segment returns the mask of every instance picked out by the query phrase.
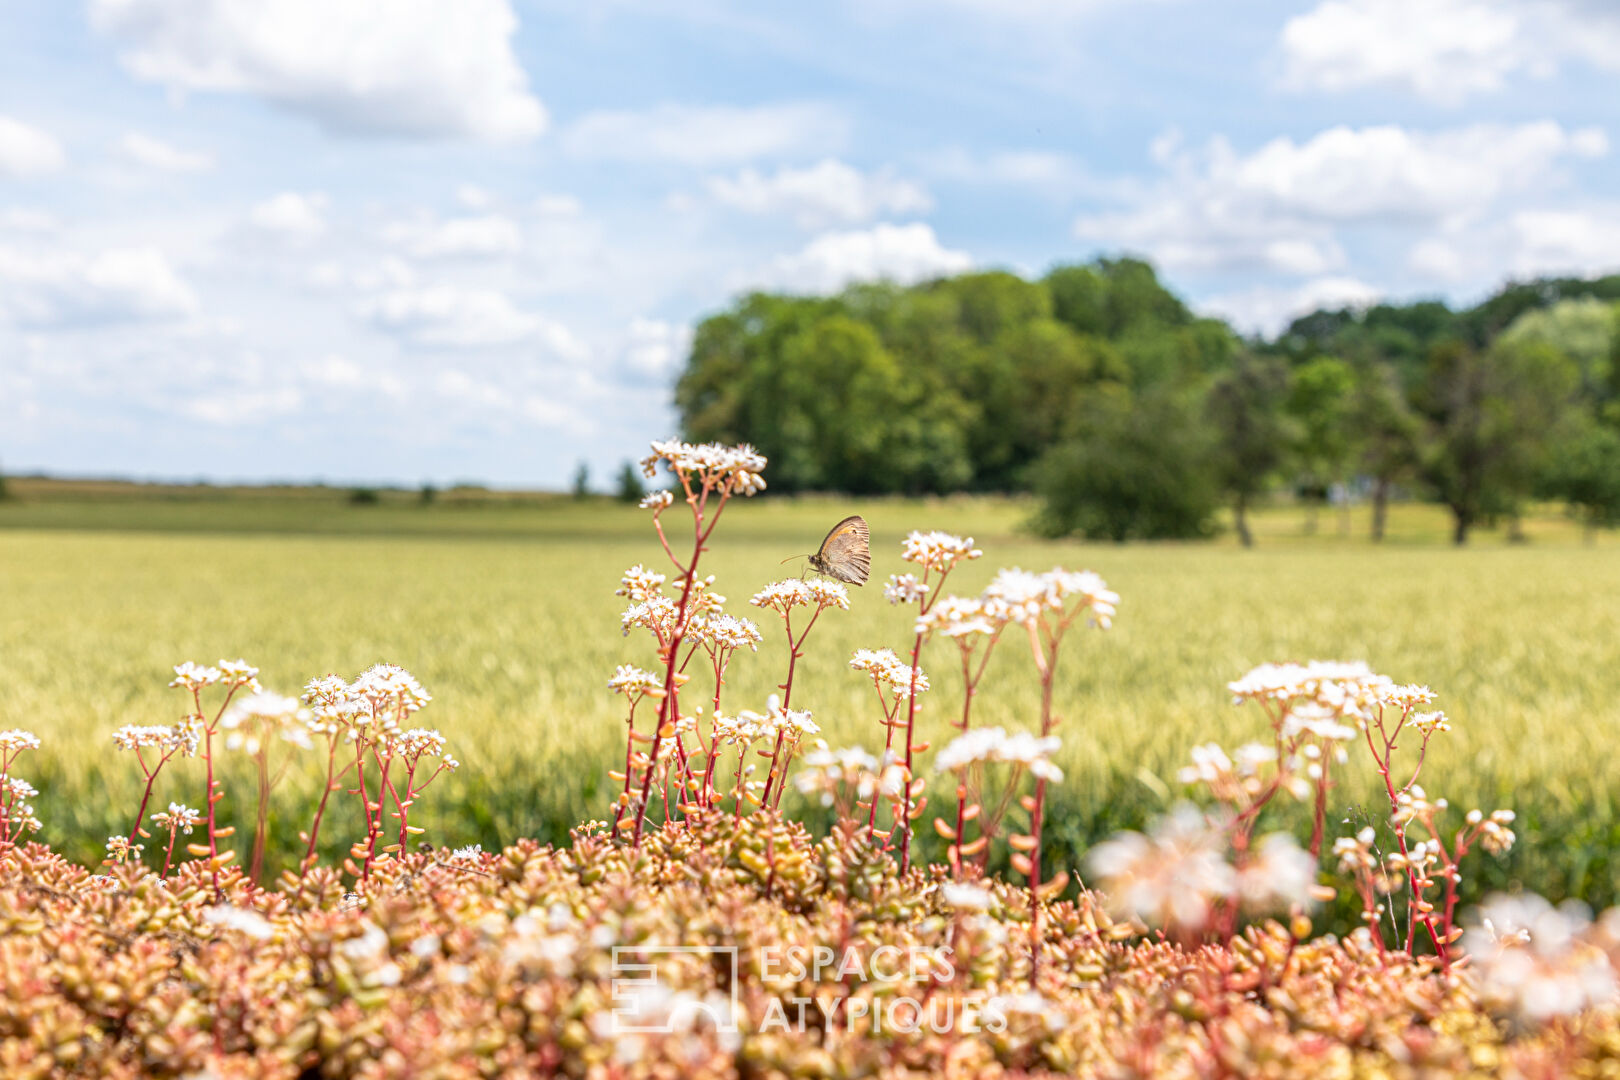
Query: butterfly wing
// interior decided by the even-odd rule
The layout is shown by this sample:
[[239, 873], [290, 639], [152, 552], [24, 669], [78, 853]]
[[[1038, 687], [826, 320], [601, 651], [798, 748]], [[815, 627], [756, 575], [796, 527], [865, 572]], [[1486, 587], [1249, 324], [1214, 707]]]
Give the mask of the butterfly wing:
[[841, 581], [861, 586], [869, 579], [870, 565], [869, 527], [862, 517], [854, 514], [835, 525], [824, 540], [813, 562], [817, 569]]

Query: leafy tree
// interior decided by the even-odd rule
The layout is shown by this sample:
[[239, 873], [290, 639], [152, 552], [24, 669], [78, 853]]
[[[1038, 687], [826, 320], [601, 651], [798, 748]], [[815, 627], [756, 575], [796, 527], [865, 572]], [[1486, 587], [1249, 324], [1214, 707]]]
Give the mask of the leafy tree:
[[1565, 500], [1583, 523], [1588, 543], [1592, 541], [1598, 528], [1620, 526], [1620, 430], [1587, 417], [1575, 424], [1575, 429], [1560, 443], [1557, 453], [1550, 456], [1544, 484], [1547, 493]]
[[1210, 388], [1205, 410], [1213, 429], [1212, 465], [1218, 489], [1231, 497], [1234, 515], [1234, 526], [1244, 547], [1254, 545], [1247, 521], [1247, 510], [1281, 462], [1289, 430], [1283, 407], [1288, 385], [1287, 371], [1277, 359], [1242, 352], [1230, 370], [1217, 378]]
[[1531, 309], [1518, 317], [1496, 340], [1505, 345], [1540, 343], [1553, 347], [1574, 361], [1579, 371], [1582, 394], [1593, 399], [1607, 398], [1612, 375], [1609, 356], [1616, 343], [1616, 325], [1620, 318], [1620, 306], [1590, 296], [1563, 300], [1545, 308]]
[[632, 461], [624, 461], [618, 474], [616, 488], [616, 497], [620, 502], [630, 504], [637, 503], [647, 494], [641, 471]]
[[1087, 397], [1075, 435], [1043, 456], [1035, 469], [1035, 487], [1045, 502], [1033, 525], [1040, 533], [1055, 537], [1078, 533], [1088, 539], [1184, 539], [1210, 536], [1217, 504], [1216, 488], [1210, 473], [1209, 438], [1196, 411], [1176, 395], [1160, 390], [1141, 398], [1118, 384], [1100, 388]]
[[1332, 484], [1345, 482], [1352, 445], [1349, 418], [1355, 376], [1348, 364], [1332, 356], [1318, 356], [1291, 372], [1286, 407], [1294, 422], [1294, 447], [1310, 503], [1306, 524], [1307, 532], [1315, 532], [1317, 506], [1325, 497]]
[[1388, 504], [1392, 489], [1399, 482], [1415, 475], [1421, 461], [1421, 422], [1408, 403], [1395, 368], [1386, 362], [1366, 363], [1357, 371], [1347, 417], [1358, 452], [1357, 459], [1360, 470], [1372, 480], [1372, 514], [1371, 539], [1376, 542], [1384, 539]]
[[582, 500], [588, 497], [590, 493], [590, 480], [588, 464], [581, 459], [576, 468], [571, 485], [572, 496], [577, 500]]
[[1420, 400], [1431, 426], [1430, 450], [1425, 462], [1425, 475], [1454, 517], [1453, 542], [1463, 545], [1471, 528], [1489, 518], [1513, 512], [1535, 479], [1551, 431], [1572, 394], [1577, 378], [1573, 362], [1553, 348], [1541, 343], [1501, 345], [1483, 351], [1457, 342], [1434, 349]]

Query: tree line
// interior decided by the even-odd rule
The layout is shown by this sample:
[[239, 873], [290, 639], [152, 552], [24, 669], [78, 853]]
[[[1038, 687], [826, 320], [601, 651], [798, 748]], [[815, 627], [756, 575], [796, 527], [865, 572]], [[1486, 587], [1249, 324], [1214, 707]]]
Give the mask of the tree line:
[[1475, 307], [1457, 311], [1438, 301], [1313, 312], [1272, 339], [1244, 339], [1222, 320], [1195, 315], [1141, 259], [1109, 258], [1056, 268], [1033, 282], [1008, 272], [973, 273], [909, 286], [862, 283], [830, 298], [753, 293], [700, 323], [674, 396], [687, 438], [751, 442], [771, 458], [773, 491], [831, 490], [855, 494], [1035, 491], [1042, 499], [1036, 527], [1047, 534], [1118, 540], [1210, 536], [1224, 504], [1247, 545], [1249, 508], [1275, 491], [1288, 490], [1314, 509], [1361, 496], [1373, 505], [1373, 538], [1381, 538], [1387, 505], [1398, 493], [1434, 499], [1450, 509], [1458, 544], [1479, 524], [1514, 519], [1527, 499], [1560, 498], [1591, 528], [1620, 523], [1620, 275], [1596, 279], [1547, 279], [1509, 285]]

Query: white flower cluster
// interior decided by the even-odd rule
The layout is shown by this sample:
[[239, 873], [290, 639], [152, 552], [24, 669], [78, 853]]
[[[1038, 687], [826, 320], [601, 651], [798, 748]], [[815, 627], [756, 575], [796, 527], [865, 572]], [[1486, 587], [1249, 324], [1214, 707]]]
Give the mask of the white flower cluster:
[[847, 588], [841, 583], [820, 579], [811, 581], [800, 579], [786, 579], [766, 586], [751, 598], [750, 603], [754, 606], [773, 609], [785, 615], [793, 608], [799, 606], [815, 606], [818, 610], [833, 607], [848, 610], [849, 602]]
[[750, 620], [722, 612], [694, 619], [687, 635], [688, 639], [700, 642], [711, 650], [733, 650], [745, 647], [757, 652], [763, 637], [756, 624]]
[[117, 864], [129, 861], [138, 861], [145, 846], [137, 843], [131, 843], [128, 837], [120, 835], [109, 836], [106, 846], [106, 862]]
[[150, 747], [173, 748], [183, 748], [189, 741], [180, 727], [154, 725], [150, 726], [136, 725], [124, 725], [113, 732], [112, 739], [120, 750], [132, 750]]
[[379, 664], [362, 673], [350, 687], [352, 693], [370, 701], [379, 708], [390, 708], [409, 714], [418, 711], [431, 702], [432, 698], [409, 672], [397, 665]]
[[[1379, 857], [1374, 848], [1376, 837], [1376, 829], [1370, 825], [1362, 828], [1352, 837], [1341, 837], [1335, 840], [1331, 854], [1337, 859], [1340, 870], [1352, 873], [1359, 871], [1372, 872], [1379, 866]], [[1393, 884], [1379, 891], [1391, 891]]]
[[652, 492], [644, 496], [639, 503], [639, 508], [652, 510], [655, 515], [668, 508], [673, 502], [673, 493], [666, 489]]
[[976, 635], [988, 637], [994, 635], [1000, 627], [990, 614], [983, 598], [967, 598], [948, 594], [937, 600], [925, 614], [919, 615], [915, 625], [915, 632], [927, 635], [937, 634], [957, 640], [967, 647], [971, 638]]
[[629, 665], [619, 665], [607, 685], [613, 693], [634, 696], [662, 687], [662, 677], [652, 672]]
[[[898, 657], [892, 650], [886, 648], [876, 650], [856, 649], [849, 664], [852, 669], [868, 672], [879, 691], [887, 690], [899, 700], [909, 699], [913, 685], [913, 670], [910, 664]], [[919, 694], [931, 688], [926, 673], [919, 668], [915, 671], [915, 688]]]
[[1251, 797], [1258, 795], [1263, 787], [1260, 774], [1261, 767], [1277, 761], [1276, 747], [1251, 742], [1239, 747], [1229, 756], [1222, 747], [1214, 742], [1194, 747], [1191, 752], [1192, 764], [1179, 770], [1178, 780], [1185, 785], [1204, 784], [1218, 798], [1231, 801], [1244, 796]]
[[615, 595], [625, 596], [634, 603], [640, 603], [660, 594], [667, 579], [665, 575], [652, 570], [640, 564], [636, 564], [627, 570], [621, 579], [620, 587], [615, 590]]
[[254, 755], [264, 748], [264, 736], [273, 735], [306, 749], [311, 747], [310, 732], [298, 700], [265, 691], [260, 691], [232, 703], [221, 718], [221, 727], [231, 732], [225, 739], [227, 749], [242, 749]]
[[797, 746], [805, 737], [820, 734], [820, 728], [812, 719], [811, 711], [783, 709], [778, 695], [772, 694], [768, 699], [766, 711], [762, 713], [743, 709], [733, 716], [715, 712], [712, 723], [713, 737], [728, 743], [748, 743], [761, 739], [773, 741], [780, 735], [785, 746]]
[[641, 460], [641, 469], [648, 479], [656, 478], [659, 462], [665, 463], [676, 473], [684, 477], [694, 475], [716, 487], [728, 483], [734, 491], [749, 497], [765, 489], [766, 483], [761, 475], [767, 464], [767, 459], [748, 444], [729, 446], [717, 443], [691, 444], [672, 439], [651, 442], [652, 453]]
[[861, 801], [869, 801], [876, 793], [888, 798], [898, 798], [904, 788], [904, 770], [891, 752], [886, 752], [882, 761], [859, 747], [830, 750], [824, 741], [818, 740], [814, 748], [804, 755], [795, 783], [800, 793], [817, 795], [823, 806], [832, 806], [840, 790], [854, 792]]
[[1089, 866], [1114, 912], [1180, 933], [1195, 933], [1207, 927], [1216, 902], [1236, 899], [1250, 913], [1276, 912], [1310, 904], [1316, 873], [1315, 860], [1284, 833], [1265, 836], [1241, 870], [1227, 860], [1225, 831], [1190, 804], [1182, 804], [1154, 825], [1150, 833], [1124, 832], [1092, 849], [1088, 857]]
[[260, 688], [256, 679], [259, 669], [240, 659], [232, 661], [221, 659], [215, 667], [203, 666], [188, 660], [174, 667], [175, 678], [169, 683], [170, 687], [191, 690], [199, 690], [205, 687], [218, 684], [230, 687], [244, 687], [253, 693]]
[[[1311, 661], [1307, 663], [1262, 664], [1228, 685], [1236, 703], [1252, 700], [1277, 704], [1282, 711], [1282, 733], [1286, 738], [1308, 733], [1332, 740], [1345, 740], [1378, 716], [1384, 707], [1398, 708], [1406, 715], [1417, 705], [1431, 703], [1434, 693], [1426, 686], [1396, 684], [1388, 677], [1372, 672], [1364, 662]], [[1427, 731], [1450, 731], [1444, 713], [1419, 713], [1418, 725]]]
[[1516, 819], [1516, 813], [1509, 809], [1497, 809], [1487, 819], [1480, 810], [1476, 809], [1469, 812], [1465, 819], [1470, 826], [1477, 826], [1481, 845], [1489, 853], [1496, 856], [1504, 855], [1516, 841], [1516, 835], [1511, 826]]
[[1468, 969], [1488, 1003], [1522, 1021], [1537, 1023], [1614, 1002], [1617, 990], [1616, 974], [1608, 956], [1599, 943], [1603, 928], [1592, 927], [1589, 914], [1575, 902], [1556, 908], [1536, 894], [1497, 895], [1487, 899], [1461, 942], [1472, 961]]
[[412, 728], [400, 733], [395, 740], [395, 752], [409, 760], [428, 754], [443, 757], [449, 768], [454, 769], [457, 763], [445, 754], [447, 739], [435, 729]]
[[935, 767], [937, 772], [957, 772], [977, 762], [1001, 762], [1022, 764], [1037, 778], [1059, 783], [1063, 777], [1062, 772], [1049, 758], [1062, 744], [1057, 736], [1037, 737], [1027, 732], [1008, 733], [1000, 727], [975, 729], [955, 738], [936, 754]]
[[893, 605], [919, 603], [927, 597], [929, 589], [914, 574], [906, 573], [898, 575], [892, 575], [884, 587], [885, 598]]
[[919, 564], [929, 569], [943, 573], [955, 567], [960, 562], [980, 558], [983, 552], [973, 546], [973, 539], [959, 537], [937, 530], [928, 532], [912, 531], [902, 543], [902, 560]]
[[0, 752], [14, 753], [26, 750], [38, 749], [40, 745], [40, 739], [32, 733], [19, 729], [0, 730]]
[[1101, 577], [1090, 571], [1069, 571], [1059, 567], [1042, 574], [1011, 568], [999, 572], [981, 596], [982, 611], [993, 623], [1027, 625], [1037, 622], [1046, 612], [1060, 612], [1086, 610], [1092, 624], [1102, 629], [1110, 628], [1120, 599], [1117, 593], [1109, 590]]
[[191, 834], [194, 828], [203, 822], [203, 814], [182, 804], [171, 802], [167, 810], [154, 813], [152, 819], [155, 825], [162, 829], [171, 829], [180, 831], [187, 835]]
[[661, 639], [667, 639], [674, 629], [677, 620], [678, 608], [676, 601], [661, 595], [631, 605], [621, 616], [621, 626], [626, 637], [634, 626], [649, 630]]
[[38, 796], [38, 791], [28, 782], [17, 776], [6, 776], [4, 785], [0, 785], [0, 805], [5, 807], [7, 824], [13, 829], [31, 832], [38, 832], [43, 825], [35, 814], [34, 808], [27, 800]]

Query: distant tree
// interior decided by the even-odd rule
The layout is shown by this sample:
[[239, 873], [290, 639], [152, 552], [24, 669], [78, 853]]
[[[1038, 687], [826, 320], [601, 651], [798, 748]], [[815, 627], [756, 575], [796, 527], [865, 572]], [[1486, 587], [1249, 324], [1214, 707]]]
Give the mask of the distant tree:
[[637, 503], [647, 494], [640, 469], [633, 462], [626, 460], [620, 469], [617, 480], [616, 498], [622, 503]]
[[1379, 361], [1362, 365], [1357, 371], [1347, 417], [1352, 432], [1358, 468], [1372, 480], [1372, 513], [1371, 538], [1375, 543], [1385, 537], [1388, 504], [1393, 486], [1416, 474], [1421, 461], [1421, 422], [1408, 403], [1393, 366]]
[[1086, 399], [1075, 435], [1045, 454], [1035, 467], [1035, 489], [1044, 501], [1034, 525], [1038, 532], [1054, 537], [1074, 534], [1119, 542], [1134, 539], [1190, 539], [1211, 535], [1218, 491], [1211, 475], [1208, 432], [1194, 408], [1167, 391], [1154, 391], [1142, 399], [1118, 384], [1100, 388]]
[[1234, 515], [1234, 526], [1244, 547], [1254, 545], [1247, 521], [1247, 510], [1281, 463], [1288, 442], [1289, 428], [1283, 407], [1288, 387], [1287, 371], [1276, 358], [1241, 353], [1230, 370], [1218, 377], [1210, 388], [1206, 403], [1206, 414], [1213, 428], [1212, 465], [1218, 489], [1231, 497]]
[[1560, 300], [1549, 307], [1528, 310], [1513, 321], [1497, 340], [1504, 345], [1539, 343], [1553, 347], [1570, 358], [1579, 369], [1582, 395], [1597, 401], [1607, 397], [1612, 377], [1610, 355], [1616, 344], [1617, 323], [1620, 319], [1620, 306], [1590, 296]]
[[424, 483], [419, 490], [419, 500], [424, 505], [433, 504], [436, 500], [439, 492], [437, 487], [431, 483]]
[[1620, 430], [1586, 417], [1560, 442], [1557, 453], [1549, 455], [1544, 487], [1548, 494], [1564, 499], [1583, 524], [1587, 541], [1592, 541], [1598, 528], [1620, 526]]
[[1554, 348], [1538, 343], [1501, 345], [1482, 350], [1454, 342], [1433, 350], [1419, 400], [1431, 430], [1424, 474], [1454, 517], [1453, 543], [1464, 545], [1471, 529], [1486, 519], [1516, 512], [1518, 501], [1532, 487], [1562, 410], [1568, 405], [1578, 378], [1574, 363]]
[[582, 459], [578, 464], [574, 473], [571, 488], [572, 495], [577, 500], [584, 499], [590, 495], [590, 480], [588, 464]]
[[9, 498], [9, 490], [3, 469], [0, 469], [0, 502]]
[[350, 490], [348, 500], [351, 505], [358, 506], [368, 506], [377, 505], [380, 501], [380, 494], [377, 489], [369, 487], [358, 487]]
[[1286, 407], [1294, 422], [1293, 449], [1301, 471], [1302, 486], [1308, 501], [1306, 532], [1315, 532], [1317, 508], [1333, 485], [1345, 483], [1352, 445], [1349, 417], [1355, 375], [1347, 363], [1334, 357], [1323, 355], [1308, 361], [1291, 372]]

